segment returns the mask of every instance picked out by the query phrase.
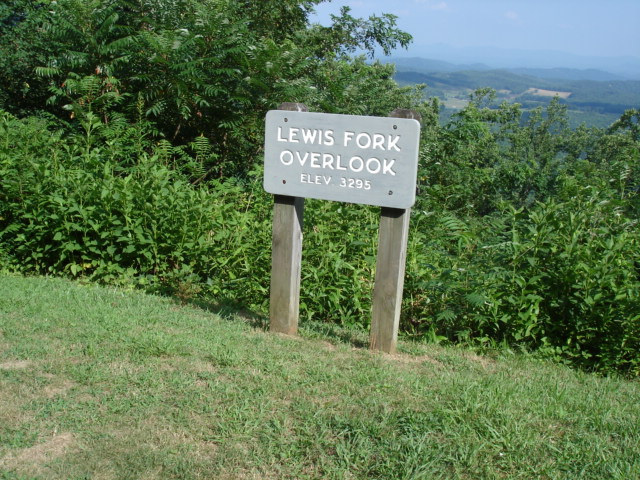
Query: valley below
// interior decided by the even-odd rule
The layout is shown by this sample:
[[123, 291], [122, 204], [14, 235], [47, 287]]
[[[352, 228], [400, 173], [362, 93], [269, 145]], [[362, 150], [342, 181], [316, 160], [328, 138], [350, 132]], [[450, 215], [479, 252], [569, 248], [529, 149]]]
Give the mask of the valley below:
[[558, 97], [562, 103], [567, 105], [570, 125], [573, 129], [580, 125], [603, 128], [614, 122], [626, 110], [639, 107], [640, 102], [640, 81], [623, 79], [605, 71], [569, 69], [492, 69], [481, 64], [457, 66], [449, 63], [418, 58], [398, 58], [392, 60], [396, 67], [395, 79], [401, 86], [424, 84], [426, 98], [436, 97], [442, 102], [441, 118], [443, 122], [468, 104], [469, 97], [475, 90], [487, 87], [495, 90], [497, 104], [503, 101], [520, 104], [524, 112], [548, 105], [551, 98]]

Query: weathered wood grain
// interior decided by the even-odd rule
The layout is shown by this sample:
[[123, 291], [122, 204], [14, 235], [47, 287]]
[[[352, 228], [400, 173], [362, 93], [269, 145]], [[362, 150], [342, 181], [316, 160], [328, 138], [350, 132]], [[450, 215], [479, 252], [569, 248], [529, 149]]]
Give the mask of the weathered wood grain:
[[[275, 195], [274, 200], [273, 231], [272, 246], [272, 264], [270, 288], [270, 331], [292, 335], [297, 334], [299, 313], [300, 281], [300, 272], [302, 249], [302, 234], [304, 202], [304, 198]], [[309, 110], [304, 104], [294, 103], [284, 103], [279, 106], [280, 110], [303, 111]]]
[[[370, 333], [370, 349], [393, 354], [396, 350], [403, 291], [409, 226], [411, 209], [398, 209], [383, 207], [381, 210], [376, 271], [373, 299], [371, 328]], [[421, 121], [420, 115], [415, 111], [403, 109], [396, 109], [389, 116], [397, 118], [411, 118]]]

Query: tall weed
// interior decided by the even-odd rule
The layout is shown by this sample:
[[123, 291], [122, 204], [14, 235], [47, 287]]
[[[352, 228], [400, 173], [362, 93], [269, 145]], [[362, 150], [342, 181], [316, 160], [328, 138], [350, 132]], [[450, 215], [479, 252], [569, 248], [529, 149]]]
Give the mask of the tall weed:
[[586, 189], [581, 195], [562, 202], [551, 200], [539, 203], [529, 209], [509, 207], [502, 215], [484, 219], [483, 223], [465, 222], [449, 214], [431, 215], [439, 221], [431, 221], [431, 235], [420, 229], [414, 233], [409, 254], [404, 326], [416, 336], [484, 344], [505, 344], [534, 350], [581, 367], [603, 371], [621, 370], [634, 375], [640, 374], [640, 239], [637, 222], [624, 216], [616, 204], [592, 189]]
[[640, 282], [637, 267], [640, 263], [640, 238], [637, 221], [626, 218], [613, 202], [588, 188], [584, 193], [565, 202], [548, 201], [527, 212], [513, 212], [510, 238], [496, 252], [496, 260], [488, 283], [490, 316], [494, 322], [501, 322], [507, 314], [509, 322], [500, 329], [514, 342], [520, 342], [586, 367], [606, 370], [618, 368], [640, 373]]
[[219, 182], [208, 187], [194, 188], [183, 175], [170, 168], [155, 153], [139, 152], [131, 166], [113, 162], [111, 149], [90, 146], [85, 136], [69, 137], [61, 143], [61, 130], [47, 131], [51, 126], [35, 120], [18, 120], [4, 114], [3, 147], [1, 154], [1, 191], [0, 243], [22, 270], [48, 274], [61, 274], [115, 283], [130, 283], [156, 288], [201, 290], [202, 285], [214, 285], [220, 291], [234, 275], [234, 268], [229, 268], [231, 248], [240, 239], [236, 234], [256, 228], [241, 207], [252, 197], [232, 182]]

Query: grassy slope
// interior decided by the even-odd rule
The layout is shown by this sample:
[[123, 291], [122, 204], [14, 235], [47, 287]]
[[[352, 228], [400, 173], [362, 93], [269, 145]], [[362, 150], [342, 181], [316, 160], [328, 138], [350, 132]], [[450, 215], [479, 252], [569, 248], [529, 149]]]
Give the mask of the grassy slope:
[[0, 478], [181, 478], [276, 478], [377, 478], [381, 479], [424, 478], [521, 478], [640, 479], [640, 383], [599, 378], [523, 357], [483, 358], [464, 350], [403, 344], [413, 355], [376, 355], [347, 343], [304, 329], [302, 339], [270, 335], [240, 317], [222, 317], [197, 308], [180, 307], [166, 299], [52, 279], [0, 276]]

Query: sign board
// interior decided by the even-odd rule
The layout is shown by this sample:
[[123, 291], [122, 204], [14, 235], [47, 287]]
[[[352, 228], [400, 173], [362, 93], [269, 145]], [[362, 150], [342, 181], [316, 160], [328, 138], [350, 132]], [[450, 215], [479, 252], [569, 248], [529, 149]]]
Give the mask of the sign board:
[[410, 208], [415, 201], [420, 125], [416, 119], [358, 116], [290, 111], [272, 110], [266, 116], [264, 178], [264, 188], [268, 193], [295, 197], [312, 198], [406, 209]]

